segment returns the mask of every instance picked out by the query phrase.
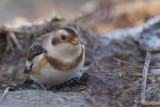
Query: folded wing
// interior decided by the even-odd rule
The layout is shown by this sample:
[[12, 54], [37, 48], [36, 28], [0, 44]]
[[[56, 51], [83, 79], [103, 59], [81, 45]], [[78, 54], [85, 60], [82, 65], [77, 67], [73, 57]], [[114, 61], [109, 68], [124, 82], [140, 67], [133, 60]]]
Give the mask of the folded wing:
[[25, 67], [24, 72], [24, 73], [28, 73], [32, 71], [33, 63], [34, 58], [35, 58], [41, 54], [43, 53], [47, 53], [47, 50], [45, 49], [40, 45], [33, 45], [30, 49], [28, 53]]

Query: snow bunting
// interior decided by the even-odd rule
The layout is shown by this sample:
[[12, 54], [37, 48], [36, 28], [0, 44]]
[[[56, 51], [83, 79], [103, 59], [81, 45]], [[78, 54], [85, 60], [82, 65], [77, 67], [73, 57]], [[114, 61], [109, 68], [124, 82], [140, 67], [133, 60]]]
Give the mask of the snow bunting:
[[76, 30], [72, 28], [64, 27], [66, 28], [61, 28], [56, 30], [52, 32], [41, 36], [37, 39], [35, 41], [31, 46], [27, 55], [24, 73], [29, 73], [31, 79], [42, 86], [49, 87], [61, 84], [69, 80], [75, 76], [80, 70], [84, 63], [85, 57], [85, 48], [83, 44], [81, 42], [78, 37], [78, 34]]

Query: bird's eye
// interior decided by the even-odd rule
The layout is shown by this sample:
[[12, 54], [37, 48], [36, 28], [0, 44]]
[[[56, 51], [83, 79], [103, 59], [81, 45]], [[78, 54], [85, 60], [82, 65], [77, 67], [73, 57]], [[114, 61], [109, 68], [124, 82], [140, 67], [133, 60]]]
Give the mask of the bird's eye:
[[66, 36], [62, 35], [61, 38], [63, 40], [67, 39], [66, 38]]

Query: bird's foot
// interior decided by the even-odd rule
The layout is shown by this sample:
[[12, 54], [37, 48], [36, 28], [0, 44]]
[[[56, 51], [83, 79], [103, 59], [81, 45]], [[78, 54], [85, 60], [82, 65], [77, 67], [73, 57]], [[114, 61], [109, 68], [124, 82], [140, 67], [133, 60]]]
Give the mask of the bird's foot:
[[74, 77], [73, 80], [79, 84], [81, 85], [85, 85], [86, 81], [87, 81], [88, 75], [87, 73], [83, 73], [81, 77]]

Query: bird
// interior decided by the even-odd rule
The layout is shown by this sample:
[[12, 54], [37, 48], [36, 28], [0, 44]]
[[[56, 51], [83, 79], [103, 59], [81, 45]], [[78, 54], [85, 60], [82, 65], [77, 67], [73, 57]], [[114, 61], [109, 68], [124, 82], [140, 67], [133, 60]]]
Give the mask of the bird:
[[47, 89], [53, 87], [51, 86], [59, 85], [71, 79], [77, 75], [80, 71], [84, 64], [85, 58], [85, 47], [80, 40], [78, 32], [73, 28], [67, 27], [63, 27], [55, 30], [49, 33], [43, 35], [37, 38], [30, 47], [27, 53], [25, 66], [24, 69], [24, 73], [29, 74], [29, 79], [33, 80], [36, 83], [40, 84], [43, 88]]

